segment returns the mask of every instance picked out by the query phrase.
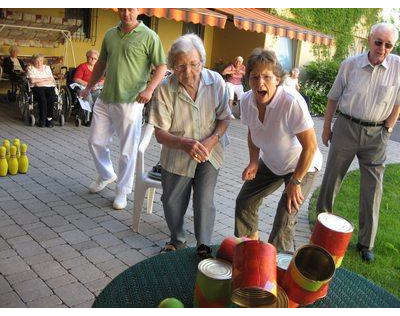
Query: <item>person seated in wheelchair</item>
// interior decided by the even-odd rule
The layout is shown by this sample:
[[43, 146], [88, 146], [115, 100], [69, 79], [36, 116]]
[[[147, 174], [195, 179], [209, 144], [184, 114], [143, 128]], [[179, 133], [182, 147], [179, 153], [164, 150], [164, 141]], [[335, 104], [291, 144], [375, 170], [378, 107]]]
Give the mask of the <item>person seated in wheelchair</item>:
[[[226, 77], [226, 86], [228, 91], [229, 99], [229, 104], [232, 111], [233, 108], [234, 97], [236, 93], [236, 96], [239, 103], [241, 98], [244, 92], [242, 81], [246, 71], [246, 67], [243, 63], [243, 57], [237, 56], [231, 64], [230, 64], [223, 70], [222, 75]], [[235, 117], [232, 113], [231, 119], [235, 119]]]
[[[99, 53], [96, 49], [92, 49], [86, 52], [86, 57], [87, 61], [79, 65], [74, 72], [73, 79], [74, 84], [72, 89], [77, 94], [74, 96], [79, 97], [80, 93], [86, 86], [89, 80], [92, 75], [93, 69], [99, 57]], [[102, 78], [95, 86], [91, 91], [87, 99], [89, 103], [92, 108], [97, 98], [100, 94], [104, 84], [104, 78]], [[89, 126], [91, 121], [91, 117], [90, 112], [84, 110], [83, 113], [84, 117], [83, 124]]]
[[[86, 57], [87, 61], [79, 65], [75, 71], [73, 81], [81, 86], [81, 91], [85, 88], [92, 74], [93, 69], [99, 57], [99, 53], [96, 49], [92, 49], [86, 52]], [[100, 94], [102, 88], [104, 84], [104, 78], [99, 81], [91, 92], [92, 101], [88, 101], [93, 105]]]
[[3, 60], [3, 68], [4, 74], [6, 74], [12, 83], [12, 89], [10, 98], [15, 100], [16, 94], [16, 90], [18, 86], [23, 83], [26, 76], [25, 72], [26, 70], [26, 66], [22, 59], [18, 58], [19, 48], [14, 45], [9, 48], [9, 53], [10, 55]]
[[31, 65], [27, 69], [27, 76], [29, 83], [31, 89], [35, 99], [38, 103], [39, 120], [38, 125], [40, 127], [53, 127], [54, 125], [52, 121], [53, 115], [53, 106], [57, 99], [56, 90], [56, 82], [54, 78], [51, 70], [49, 66], [44, 64], [44, 57], [40, 54], [35, 54], [32, 56]]

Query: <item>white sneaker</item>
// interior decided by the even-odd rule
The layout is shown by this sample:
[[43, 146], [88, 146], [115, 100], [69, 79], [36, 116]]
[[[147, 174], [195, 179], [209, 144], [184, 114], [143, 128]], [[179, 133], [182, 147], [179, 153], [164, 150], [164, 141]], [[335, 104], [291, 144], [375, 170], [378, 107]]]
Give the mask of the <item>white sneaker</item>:
[[109, 184], [113, 182], [117, 179], [117, 175], [115, 173], [111, 178], [107, 180], [102, 180], [99, 176], [96, 181], [92, 182], [89, 187], [89, 191], [92, 193], [96, 193], [101, 191]]
[[113, 203], [113, 208], [117, 210], [120, 210], [124, 209], [127, 205], [127, 195], [123, 193], [121, 193], [117, 191], [117, 193]]

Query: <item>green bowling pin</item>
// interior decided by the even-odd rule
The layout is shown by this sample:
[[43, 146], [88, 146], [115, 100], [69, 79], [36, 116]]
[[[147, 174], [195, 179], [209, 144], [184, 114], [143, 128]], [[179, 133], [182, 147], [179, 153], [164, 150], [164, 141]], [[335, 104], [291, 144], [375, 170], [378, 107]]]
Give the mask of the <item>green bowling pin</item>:
[[16, 146], [11, 146], [10, 151], [10, 159], [8, 165], [8, 170], [9, 174], [14, 175], [18, 173], [18, 160], [16, 156], [16, 152], [17, 150]]
[[0, 146], [0, 177], [4, 177], [7, 175], [8, 169], [8, 163], [6, 159], [6, 149], [3, 145], [1, 148]]
[[27, 144], [22, 144], [21, 147], [21, 155], [19, 159], [18, 160], [18, 172], [24, 174], [26, 174], [28, 170], [29, 164], [29, 160], [26, 154], [27, 150]]
[[3, 145], [6, 149], [6, 158], [7, 162], [9, 161], [10, 157], [10, 141], [7, 139], [6, 138], [3, 142]]
[[20, 157], [20, 140], [16, 138], [16, 140], [15, 138], [13, 143], [15, 147], [16, 145], [16, 158], [19, 159]]

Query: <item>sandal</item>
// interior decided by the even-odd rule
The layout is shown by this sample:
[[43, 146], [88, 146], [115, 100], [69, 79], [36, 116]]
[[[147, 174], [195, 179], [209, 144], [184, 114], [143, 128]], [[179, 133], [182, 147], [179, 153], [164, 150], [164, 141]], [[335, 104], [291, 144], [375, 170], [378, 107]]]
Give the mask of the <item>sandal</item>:
[[167, 242], [164, 247], [160, 250], [160, 253], [165, 253], [172, 252], [177, 250], [176, 246], [169, 242]]
[[210, 258], [213, 258], [212, 254], [212, 250], [209, 246], [202, 244], [197, 247], [197, 256], [202, 260]]

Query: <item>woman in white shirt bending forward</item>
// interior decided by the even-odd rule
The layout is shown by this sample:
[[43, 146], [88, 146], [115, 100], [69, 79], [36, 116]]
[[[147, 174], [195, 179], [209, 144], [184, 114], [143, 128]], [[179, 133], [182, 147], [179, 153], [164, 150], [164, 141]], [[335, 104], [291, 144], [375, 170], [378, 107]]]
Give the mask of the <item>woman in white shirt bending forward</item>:
[[38, 127], [53, 127], [54, 125], [52, 121], [53, 114], [53, 110], [54, 102], [56, 102], [57, 98], [55, 91], [56, 83], [51, 70], [49, 66], [43, 64], [44, 59], [41, 54], [36, 54], [32, 56], [32, 65], [29, 66], [27, 72], [27, 77], [34, 96], [38, 103], [39, 117]]
[[236, 200], [235, 217], [235, 236], [247, 236], [253, 239], [258, 239], [258, 214], [263, 198], [273, 193], [284, 183], [285, 189], [278, 204], [272, 229], [268, 241], [274, 245], [280, 251], [291, 251], [293, 247], [293, 241], [297, 219], [297, 214], [301, 205], [309, 193], [316, 174], [322, 164], [322, 156], [318, 148], [313, 121], [308, 111], [305, 101], [298, 93], [287, 90], [279, 86], [283, 72], [274, 52], [257, 48], [252, 53], [248, 60], [246, 68], [246, 78], [249, 82], [251, 89], [243, 95], [241, 101], [242, 123], [248, 126], [248, 143], [250, 162], [243, 172], [242, 177], [245, 182]]

